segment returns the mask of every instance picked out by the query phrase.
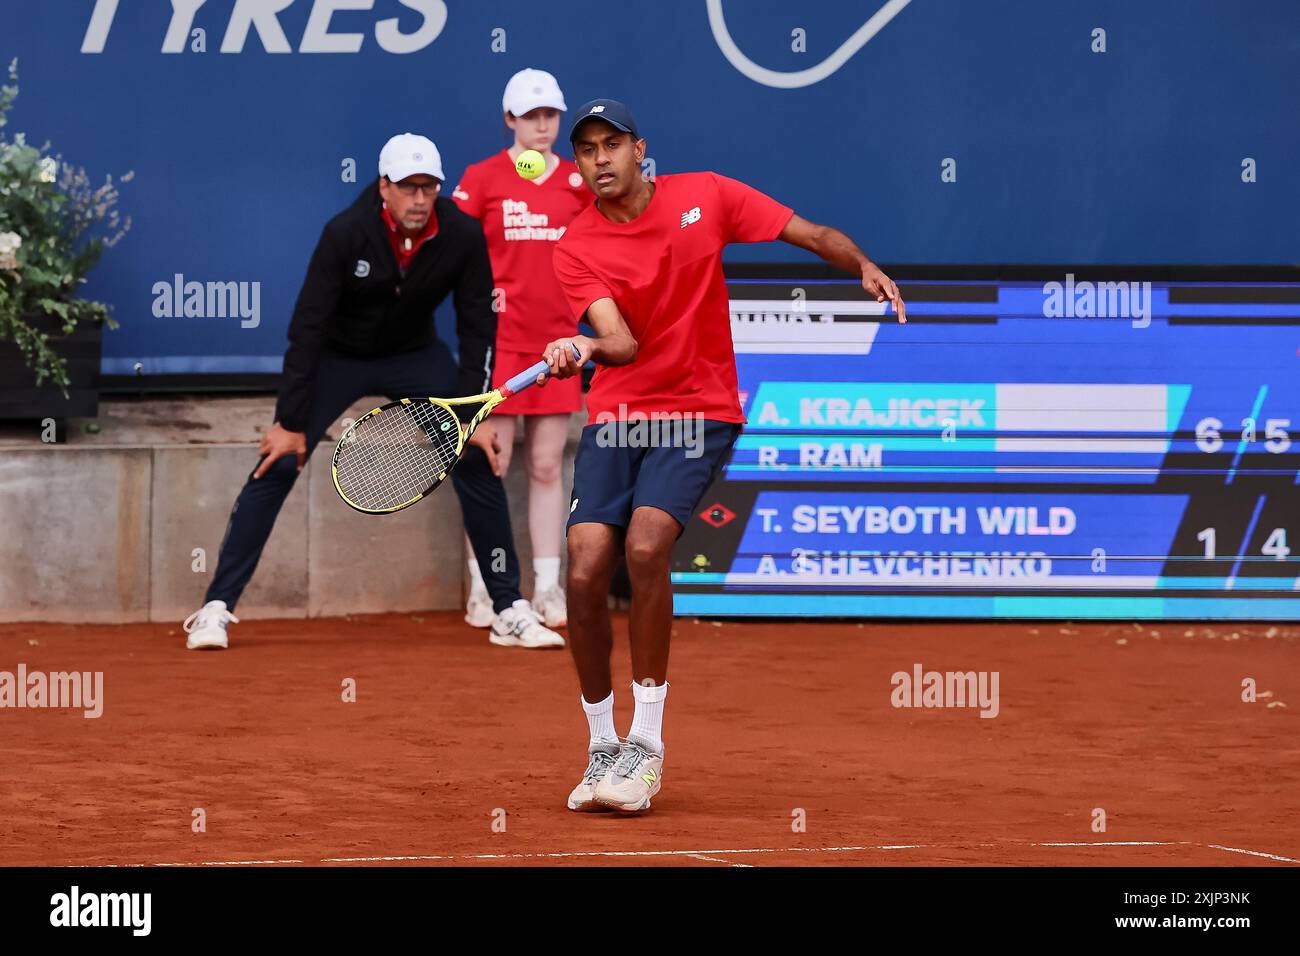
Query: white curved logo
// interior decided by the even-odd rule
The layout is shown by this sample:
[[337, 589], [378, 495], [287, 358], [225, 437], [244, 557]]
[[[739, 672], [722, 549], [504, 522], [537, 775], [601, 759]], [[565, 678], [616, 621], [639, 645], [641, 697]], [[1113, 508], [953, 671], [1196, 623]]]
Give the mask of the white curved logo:
[[722, 0], [706, 0], [709, 23], [718, 47], [726, 58], [741, 74], [758, 83], [774, 88], [793, 89], [812, 85], [830, 76], [842, 66], [909, 4], [912, 0], [889, 0], [832, 54], [816, 66], [793, 72], [774, 71], [760, 66], [747, 57], [739, 48], [728, 31], [722, 9]]

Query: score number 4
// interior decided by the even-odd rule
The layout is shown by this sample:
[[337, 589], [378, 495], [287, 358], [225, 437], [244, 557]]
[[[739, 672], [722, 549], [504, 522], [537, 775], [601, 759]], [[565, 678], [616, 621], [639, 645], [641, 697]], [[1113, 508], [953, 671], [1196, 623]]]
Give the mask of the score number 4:
[[[1220, 431], [1223, 427], [1222, 421], [1213, 417], [1207, 417], [1198, 422], [1196, 428], [1196, 443], [1202, 452], [1211, 453], [1219, 451], [1224, 444]], [[1270, 453], [1281, 454], [1288, 450], [1292, 444], [1287, 429], [1291, 424], [1290, 419], [1267, 419], [1265, 423], [1265, 447]], [[1256, 440], [1256, 421], [1252, 418], [1244, 418], [1241, 423], [1241, 441], [1248, 443]]]

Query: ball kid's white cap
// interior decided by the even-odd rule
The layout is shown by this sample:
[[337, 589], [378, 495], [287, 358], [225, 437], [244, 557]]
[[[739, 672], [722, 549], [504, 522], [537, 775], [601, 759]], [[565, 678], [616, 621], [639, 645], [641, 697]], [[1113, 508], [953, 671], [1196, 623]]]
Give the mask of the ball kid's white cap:
[[444, 177], [439, 151], [434, 143], [426, 137], [410, 133], [393, 136], [381, 150], [379, 161], [379, 174], [396, 183], [412, 175], [425, 174], [442, 181]]
[[567, 109], [558, 83], [553, 75], [545, 71], [528, 68], [518, 72], [508, 81], [503, 98], [503, 110], [516, 116], [521, 116], [533, 109], [541, 107], [550, 107], [563, 111]]

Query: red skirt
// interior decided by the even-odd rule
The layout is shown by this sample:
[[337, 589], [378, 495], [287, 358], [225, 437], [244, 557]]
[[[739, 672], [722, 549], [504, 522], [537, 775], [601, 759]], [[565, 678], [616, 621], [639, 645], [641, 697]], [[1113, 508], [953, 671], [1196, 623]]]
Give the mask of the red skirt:
[[[531, 386], [508, 400], [498, 407], [494, 414], [517, 415], [545, 415], [566, 414], [579, 411], [582, 406], [581, 375], [575, 375], [567, 379], [548, 381], [544, 387]], [[539, 352], [515, 352], [500, 349], [496, 354], [492, 384], [495, 389], [542, 358]]]

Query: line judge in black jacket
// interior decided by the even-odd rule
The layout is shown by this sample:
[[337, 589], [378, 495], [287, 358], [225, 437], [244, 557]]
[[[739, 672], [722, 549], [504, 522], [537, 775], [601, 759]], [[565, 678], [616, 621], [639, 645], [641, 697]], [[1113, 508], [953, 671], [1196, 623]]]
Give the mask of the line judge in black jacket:
[[[479, 222], [439, 195], [443, 175], [439, 153], [430, 139], [408, 133], [393, 137], [380, 152], [379, 180], [325, 226], [312, 258], [293, 313], [275, 422], [260, 443], [261, 460], [236, 499], [204, 606], [185, 621], [189, 649], [226, 648], [228, 623], [238, 621], [231, 612], [253, 574], [278, 512], [306, 461], [329, 426], [354, 402], [365, 396], [468, 395], [490, 390], [497, 313], [492, 309], [493, 283], [486, 242]], [[461, 503], [466, 528], [496, 612], [490, 641], [508, 646], [563, 647], [563, 638], [544, 627], [522, 595], [504, 488], [496, 471], [496, 443], [490, 420], [479, 427], [451, 479]], [[459, 365], [435, 332], [433, 310], [452, 293], [459, 341]]]

